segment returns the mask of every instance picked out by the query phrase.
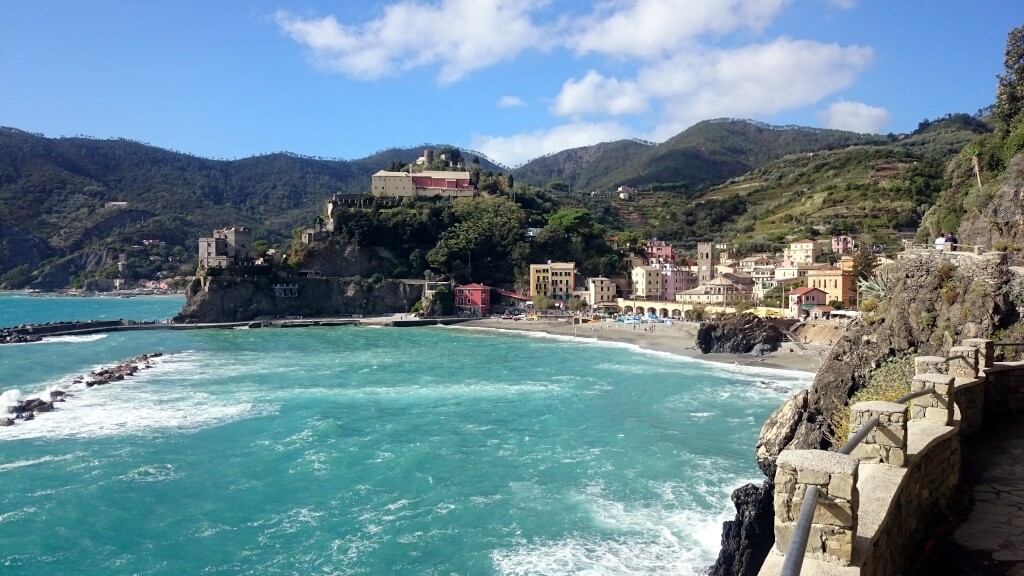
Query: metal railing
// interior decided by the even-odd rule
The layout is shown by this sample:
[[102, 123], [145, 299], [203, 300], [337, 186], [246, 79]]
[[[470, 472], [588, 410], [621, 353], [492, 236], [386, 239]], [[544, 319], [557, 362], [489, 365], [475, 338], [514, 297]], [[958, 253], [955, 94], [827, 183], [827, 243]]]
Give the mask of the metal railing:
[[[799, 576], [801, 570], [818, 495], [819, 487], [811, 485], [806, 489], [802, 506], [794, 530], [792, 539], [786, 553], [780, 576]], [[837, 452], [848, 456], [879, 423], [878, 417], [874, 416], [864, 423], [858, 432], [851, 437]], [[933, 393], [932, 389], [927, 388], [906, 394], [897, 399], [895, 403], [902, 404], [916, 398]]]

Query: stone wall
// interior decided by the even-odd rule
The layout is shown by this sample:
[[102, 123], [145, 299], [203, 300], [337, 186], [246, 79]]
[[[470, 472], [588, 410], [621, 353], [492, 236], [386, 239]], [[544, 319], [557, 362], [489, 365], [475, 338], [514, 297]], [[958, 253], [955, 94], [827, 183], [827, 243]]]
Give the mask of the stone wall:
[[[960, 438], [955, 427], [911, 423], [911, 436], [925, 441], [925, 445], [920, 447], [911, 446], [911, 464], [890, 504], [884, 521], [860, 556], [863, 560], [859, 574], [866, 576], [889, 576], [902, 573], [914, 559], [909, 551], [918, 550], [938, 522], [946, 515], [961, 472]], [[863, 463], [862, 466], [882, 466]]]
[[[915, 559], [914, 554], [934, 532], [935, 526], [948, 518], [962, 470], [961, 437], [978, 431], [988, 417], [1006, 413], [1024, 414], [1024, 362], [993, 365], [991, 341], [971, 339], [968, 346], [951, 347], [948, 357], [918, 357], [912, 389], [929, 391], [906, 405], [886, 402], [863, 402], [852, 406], [851, 428], [855, 431], [872, 417], [880, 422], [848, 458], [856, 455], [856, 488], [847, 502], [836, 500], [829, 482], [832, 475], [821, 472], [839, 454], [813, 450], [785, 450], [779, 455], [775, 479], [774, 502], [776, 547], [769, 555], [758, 574], [776, 576], [785, 559], [786, 546], [794, 539], [793, 531], [807, 486], [821, 485], [802, 574], [818, 573], [880, 576], [903, 573]], [[852, 556], [844, 558], [844, 535], [855, 534]], [[849, 510], [839, 505], [845, 502], [853, 505]]]

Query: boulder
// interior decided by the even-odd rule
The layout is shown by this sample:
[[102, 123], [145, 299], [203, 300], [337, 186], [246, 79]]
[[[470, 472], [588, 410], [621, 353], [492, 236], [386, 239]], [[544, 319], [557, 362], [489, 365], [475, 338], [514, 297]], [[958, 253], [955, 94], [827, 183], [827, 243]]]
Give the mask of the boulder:
[[775, 458], [792, 440], [795, 432], [807, 408], [808, 390], [801, 390], [779, 407], [763, 424], [756, 446], [756, 455], [758, 467], [769, 478], [774, 478], [775, 472]]
[[0, 427], [2, 427], [11, 426], [15, 424], [15, 420], [7, 417], [3, 418], [0, 418]]
[[775, 351], [784, 340], [784, 336], [778, 328], [753, 314], [741, 313], [727, 316], [719, 321], [703, 323], [697, 332], [696, 343], [699, 349], [705, 354], [714, 352], [739, 353], [746, 354], [755, 350], [760, 351]]

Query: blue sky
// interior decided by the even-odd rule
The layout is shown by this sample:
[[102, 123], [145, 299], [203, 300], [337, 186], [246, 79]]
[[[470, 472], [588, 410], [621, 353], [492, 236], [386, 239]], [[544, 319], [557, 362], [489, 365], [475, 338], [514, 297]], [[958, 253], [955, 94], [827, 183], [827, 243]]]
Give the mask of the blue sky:
[[884, 133], [912, 131], [922, 119], [975, 110], [994, 102], [995, 75], [1001, 71], [1007, 31], [1024, 23], [1024, 3], [1015, 1], [883, 0], [390, 0], [381, 1], [251, 0], [125, 2], [120, 0], [0, 1], [0, 125], [56, 136], [124, 137], [207, 157], [234, 158], [276, 151], [349, 159], [360, 158], [387, 147], [437, 143], [477, 150], [511, 167], [549, 152], [623, 138], [663, 141], [702, 119], [726, 117]]

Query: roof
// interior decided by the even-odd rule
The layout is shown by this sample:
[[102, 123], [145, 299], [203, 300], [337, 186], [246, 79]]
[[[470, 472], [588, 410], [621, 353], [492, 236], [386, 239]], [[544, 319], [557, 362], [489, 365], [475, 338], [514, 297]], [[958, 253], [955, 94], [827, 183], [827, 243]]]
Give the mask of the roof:
[[498, 288], [496, 290], [500, 295], [520, 300], [529, 300], [533, 297], [523, 294], [508, 290]]
[[489, 290], [490, 287], [486, 285], [478, 283], [472, 283], [470, 284], [466, 284], [457, 286], [456, 289], [465, 289], [480, 290], [485, 289]]
[[816, 241], [809, 239], [805, 239], [797, 241], [796, 241], [791, 244], [801, 244], [812, 243], [816, 243]]
[[835, 309], [831, 306], [823, 305], [816, 305], [811, 309], [815, 311], [827, 312], [831, 312]]
[[802, 288], [797, 288], [788, 293], [791, 295], [803, 295], [813, 291], [821, 292], [821, 293], [825, 294], [825, 292], [817, 288], [809, 287], [800, 287]]
[[373, 174], [373, 176], [402, 176], [406, 177], [415, 176], [424, 176], [434, 178], [452, 179], [463, 180], [469, 179], [471, 173], [462, 171], [430, 171], [416, 172], [412, 174], [402, 171], [393, 171], [381, 170]]

